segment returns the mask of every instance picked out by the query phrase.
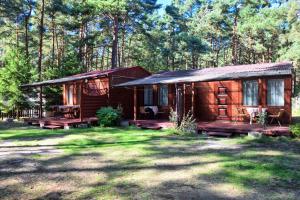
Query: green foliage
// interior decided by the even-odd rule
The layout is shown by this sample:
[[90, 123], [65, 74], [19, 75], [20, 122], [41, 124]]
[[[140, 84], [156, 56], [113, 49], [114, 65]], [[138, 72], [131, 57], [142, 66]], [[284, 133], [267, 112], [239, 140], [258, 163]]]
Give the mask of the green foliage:
[[178, 127], [177, 114], [177, 112], [172, 109], [174, 108], [170, 108], [169, 121], [173, 123], [175, 126], [176, 127]]
[[107, 127], [119, 125], [120, 119], [121, 121], [122, 110], [119, 106], [117, 109], [115, 109], [111, 107], [104, 107], [100, 109], [96, 113], [99, 120], [100, 125], [104, 127]]
[[177, 113], [172, 109], [171, 108], [170, 113], [169, 119], [174, 125], [174, 129], [171, 130], [171, 132], [175, 134], [186, 135], [190, 135], [195, 133], [196, 131], [197, 126], [196, 121], [193, 116], [190, 110], [186, 115], [185, 114], [182, 118], [180, 122], [177, 119]]
[[296, 123], [298, 124], [292, 125], [290, 127], [290, 131], [291, 131], [293, 136], [298, 137], [300, 137], [300, 123]]
[[268, 115], [267, 112], [259, 112], [258, 117], [258, 123], [265, 127], [267, 124]]
[[24, 95], [20, 87], [23, 84], [28, 83], [35, 73], [32, 67], [28, 62], [27, 58], [25, 56], [20, 50], [16, 49], [7, 49], [4, 56], [3, 61], [4, 67], [0, 69], [0, 110], [7, 112], [14, 108], [18, 109], [29, 106], [28, 100], [28, 96]]

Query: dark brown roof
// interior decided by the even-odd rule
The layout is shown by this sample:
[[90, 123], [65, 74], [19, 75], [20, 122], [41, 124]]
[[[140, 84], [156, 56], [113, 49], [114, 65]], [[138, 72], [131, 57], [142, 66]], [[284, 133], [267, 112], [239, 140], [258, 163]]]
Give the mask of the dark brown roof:
[[102, 70], [97, 70], [88, 72], [65, 77], [57, 79], [43, 81], [41, 82], [37, 82], [29, 84], [22, 85], [22, 87], [32, 87], [50, 85], [56, 85], [63, 84], [69, 82], [73, 82], [86, 79], [92, 79], [96, 78], [105, 77], [116, 72], [122, 71], [125, 70], [137, 68], [142, 68], [138, 66], [134, 66], [136, 67], [122, 68], [118, 68], [101, 71]]
[[140, 85], [161, 84], [190, 82], [207, 81], [220, 80], [237, 79], [253, 77], [271, 76], [282, 75], [292, 75], [292, 62], [279, 62], [277, 63], [264, 63], [256, 64], [240, 65], [228, 66], [213, 68], [214, 67], [209, 68], [188, 70], [171, 71], [154, 74], [150, 76], [118, 85], [119, 86], [135, 86]]

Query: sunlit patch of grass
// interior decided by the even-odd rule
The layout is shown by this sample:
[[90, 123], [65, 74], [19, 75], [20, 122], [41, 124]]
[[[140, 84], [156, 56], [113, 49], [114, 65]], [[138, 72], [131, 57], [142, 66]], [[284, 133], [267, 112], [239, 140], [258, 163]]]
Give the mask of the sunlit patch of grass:
[[[126, 128], [109, 128], [93, 127], [93, 128], [62, 130], [21, 129], [16, 130], [10, 129], [0, 133], [0, 138], [21, 146], [26, 145], [45, 145], [50, 144], [51, 148], [58, 148], [62, 150], [60, 155], [37, 155], [31, 155], [30, 158], [41, 161], [41, 165], [46, 169], [55, 168], [63, 168], [61, 176], [67, 178], [66, 185], [73, 181], [75, 188], [67, 199], [92, 199], [96, 198], [105, 199], [134, 199], [138, 197], [142, 199], [151, 198], [158, 188], [163, 192], [166, 188], [170, 190], [180, 190], [181, 186], [189, 188], [193, 192], [207, 185], [212, 186], [209, 190], [221, 194], [225, 197], [227, 192], [232, 188], [233, 196], [243, 195], [250, 191], [267, 191], [273, 188], [278, 192], [277, 188], [287, 191], [292, 190], [294, 195], [300, 184], [299, 160], [300, 140], [282, 137], [274, 138], [252, 138], [248, 137], [240, 138], [210, 138], [202, 136], [183, 136], [175, 135], [166, 130], [157, 131], [151, 130], [143, 130], [132, 127]], [[216, 143], [221, 147], [217, 149], [204, 147]], [[52, 181], [53, 189], [57, 182]], [[75, 170], [68, 173], [68, 168]], [[236, 148], [226, 148], [232, 146]]]

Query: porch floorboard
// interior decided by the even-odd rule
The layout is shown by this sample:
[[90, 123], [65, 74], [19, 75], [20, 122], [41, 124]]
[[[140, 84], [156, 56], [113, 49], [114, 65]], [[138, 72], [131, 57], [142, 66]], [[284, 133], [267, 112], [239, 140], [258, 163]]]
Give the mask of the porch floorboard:
[[[269, 125], [265, 128], [258, 124], [254, 124], [250, 125], [249, 123], [243, 122], [235, 122], [223, 120], [217, 120], [215, 121], [201, 121], [197, 122], [197, 128], [198, 132], [202, 132], [203, 131], [207, 132], [211, 132], [223, 134], [225, 133], [230, 134], [247, 134], [250, 132], [260, 132], [264, 134], [264, 135], [275, 136], [290, 136], [290, 134], [289, 127], [285, 125], [283, 126], [273, 125]], [[131, 125], [135, 125], [142, 128], [152, 129], [169, 128], [173, 127], [173, 124], [167, 120], [130, 120], [129, 123]]]
[[83, 124], [87, 124], [96, 123], [98, 122], [98, 119], [95, 117], [84, 118], [82, 121], [78, 118], [71, 119], [65, 118], [59, 118], [50, 117], [46, 118], [41, 118], [43, 119], [35, 118], [28, 119], [25, 121], [29, 124], [38, 124], [41, 126], [39, 127], [54, 126], [59, 126], [63, 127], [72, 126]]

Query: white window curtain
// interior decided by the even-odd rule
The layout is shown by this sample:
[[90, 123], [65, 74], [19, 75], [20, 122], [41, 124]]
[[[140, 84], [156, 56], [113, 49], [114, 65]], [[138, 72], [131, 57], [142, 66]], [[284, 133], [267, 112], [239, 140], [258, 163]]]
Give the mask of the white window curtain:
[[159, 88], [159, 105], [162, 106], [168, 106], [168, 85], [161, 85]]
[[68, 105], [73, 105], [73, 86], [72, 85], [68, 87], [67, 97], [67, 101]]
[[267, 85], [267, 102], [269, 106], [284, 106], [284, 80], [282, 79], [269, 79]]
[[247, 106], [257, 106], [258, 104], [258, 81], [256, 80], [248, 80], [243, 82], [243, 104]]
[[144, 86], [144, 105], [150, 106], [153, 105], [153, 90], [152, 86]]

